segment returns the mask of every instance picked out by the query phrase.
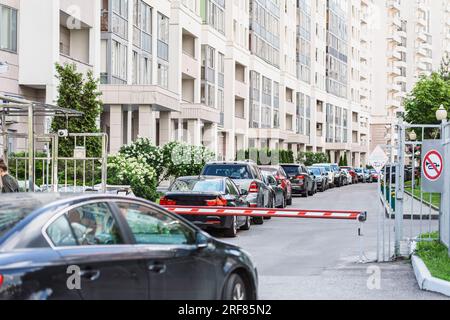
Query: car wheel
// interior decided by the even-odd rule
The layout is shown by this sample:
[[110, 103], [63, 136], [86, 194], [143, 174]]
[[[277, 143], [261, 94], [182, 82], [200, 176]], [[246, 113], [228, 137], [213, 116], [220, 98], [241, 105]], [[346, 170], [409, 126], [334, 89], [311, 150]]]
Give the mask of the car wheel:
[[247, 292], [247, 288], [241, 276], [235, 273], [230, 276], [230, 277], [225, 286], [223, 299], [226, 301], [244, 301], [249, 299], [249, 292]]
[[264, 220], [263, 217], [254, 217], [253, 219], [253, 223], [256, 225], [262, 225], [264, 224]]
[[292, 195], [291, 196], [287, 201], [287, 205], [290, 206], [291, 206], [293, 202]]
[[305, 191], [302, 196], [305, 198], [308, 198], [309, 192], [307, 191]]
[[235, 216], [234, 216], [232, 221], [232, 225], [227, 229], [225, 231], [225, 237], [231, 238], [235, 238], [237, 235], [237, 220]]
[[251, 219], [252, 218], [248, 217], [247, 216], [245, 224], [239, 229], [246, 231], [250, 230], [251, 226]]

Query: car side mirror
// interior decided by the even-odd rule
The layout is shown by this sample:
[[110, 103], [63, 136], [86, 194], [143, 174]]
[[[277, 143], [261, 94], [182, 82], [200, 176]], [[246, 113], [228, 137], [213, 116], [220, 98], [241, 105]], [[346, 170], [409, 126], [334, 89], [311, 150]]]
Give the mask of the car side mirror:
[[202, 249], [207, 248], [209, 243], [208, 239], [202, 232], [198, 232], [196, 236], [196, 245], [198, 249]]
[[249, 194], [248, 191], [248, 190], [243, 189], [242, 188], [240, 192], [242, 196], [247, 196]]

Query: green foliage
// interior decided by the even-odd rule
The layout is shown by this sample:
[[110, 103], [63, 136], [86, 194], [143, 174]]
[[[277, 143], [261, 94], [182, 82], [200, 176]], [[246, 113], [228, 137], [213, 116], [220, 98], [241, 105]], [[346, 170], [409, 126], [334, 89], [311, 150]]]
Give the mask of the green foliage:
[[250, 149], [238, 151], [236, 159], [237, 161], [250, 160], [254, 161], [259, 165], [277, 165], [283, 163], [289, 164], [295, 162], [294, 153], [290, 150], [282, 150], [263, 148], [264, 149], [250, 148]]
[[[436, 240], [437, 241], [425, 241], [419, 242], [417, 246], [416, 253], [424, 262], [434, 277], [447, 281], [450, 281], [450, 258], [448, 254], [448, 249], [443, 244]], [[432, 233], [434, 234], [422, 235], [422, 239], [430, 238], [431, 239], [439, 239], [439, 233]]]
[[327, 154], [323, 153], [305, 152], [300, 152], [297, 157], [297, 161], [306, 165], [306, 166], [310, 166], [314, 164], [323, 163], [329, 163]]
[[130, 185], [137, 196], [154, 201], [157, 197], [156, 187], [163, 181], [171, 179], [175, 179], [182, 176], [192, 176], [199, 175], [205, 164], [209, 161], [214, 159], [214, 154], [202, 146], [194, 146], [178, 142], [171, 142], [162, 147], [154, 146], [150, 140], [146, 138], [140, 138], [131, 145], [123, 146], [117, 155], [109, 159], [108, 184], [119, 184]]
[[108, 158], [108, 184], [115, 185], [130, 185], [132, 188], [136, 196], [152, 201], [156, 200], [158, 196], [156, 190], [157, 184], [156, 177], [156, 173], [152, 166], [147, 163], [145, 158], [142, 155], [137, 157], [132, 157], [125, 154], [119, 154]]
[[[436, 118], [436, 112], [439, 108], [441, 104], [449, 110], [450, 110], [450, 80], [439, 73], [434, 73], [428, 77], [422, 77], [416, 85], [411, 93], [405, 101], [405, 107], [406, 113], [405, 120], [410, 123], [415, 124], [439, 124]], [[432, 137], [431, 132], [428, 132], [426, 138]]]
[[161, 180], [166, 180], [171, 178], [175, 179], [182, 176], [193, 176], [200, 175], [201, 172], [206, 163], [214, 159], [215, 155], [205, 147], [201, 146], [196, 146], [178, 142], [170, 142], [161, 149], [162, 151], [164, 162], [164, 174]]
[[348, 166], [349, 165], [348, 162], [347, 153], [345, 153], [343, 158], [343, 162], [342, 166]]
[[[51, 127], [51, 131], [55, 133], [61, 129], [66, 129], [71, 133], [98, 133], [97, 120], [101, 113], [102, 103], [98, 98], [101, 94], [98, 90], [98, 80], [94, 79], [92, 71], [88, 72], [85, 79], [82, 73], [77, 72], [75, 64], [66, 64], [64, 65], [56, 64], [57, 79], [59, 80], [57, 105], [60, 107], [79, 111], [85, 114], [81, 117], [72, 117], [68, 119], [64, 117], [55, 117], [52, 122]], [[72, 157], [75, 144], [73, 138], [59, 139], [59, 156], [66, 157]], [[86, 144], [87, 157], [101, 157], [101, 139], [87, 139]]]

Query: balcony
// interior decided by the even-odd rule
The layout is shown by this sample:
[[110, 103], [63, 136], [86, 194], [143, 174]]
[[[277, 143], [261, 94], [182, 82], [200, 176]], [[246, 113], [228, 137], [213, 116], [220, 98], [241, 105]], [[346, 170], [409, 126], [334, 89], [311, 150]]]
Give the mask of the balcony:
[[388, 86], [388, 91], [391, 92], [395, 92], [393, 93], [400, 92], [402, 90], [401, 85], [397, 84], [392, 84]]
[[388, 58], [396, 60], [400, 60], [402, 58], [401, 53], [396, 49], [399, 47], [395, 47], [397, 48], [388, 52]]
[[395, 27], [397, 27], [397, 29], [402, 27], [402, 23], [400, 18], [398, 16], [394, 16], [389, 18], [389, 23]]
[[221, 120], [221, 115], [219, 110], [202, 104], [186, 103], [181, 103], [181, 118], [186, 119], [200, 119], [207, 122], [220, 124]]
[[184, 52], [183, 51], [182, 58], [182, 63], [181, 68], [182, 73], [183, 73], [195, 79], [198, 79], [200, 75], [199, 76], [200, 69], [199, 62], [193, 57]]
[[387, 39], [389, 40], [387, 41], [395, 42], [393, 43], [398, 44], [402, 43], [402, 40], [398, 33], [394, 31], [392, 31], [390, 35], [389, 35]]
[[87, 71], [93, 71], [93, 66], [85, 62], [84, 62], [63, 54], [60, 54], [59, 63], [62, 64], [75, 64], [76, 67], [78, 72], [80, 72], [85, 75], [89, 72]]
[[248, 121], [244, 118], [239, 117], [235, 117], [235, 125], [236, 131], [237, 133], [241, 133], [246, 134], [247, 132], [248, 125]]
[[296, 107], [294, 103], [292, 102], [290, 102], [286, 101], [285, 103], [286, 113], [288, 114], [295, 115], [296, 113]]
[[422, 31], [421, 31], [417, 33], [417, 40], [421, 42], [426, 43], [428, 39], [427, 35]]
[[249, 95], [249, 86], [245, 83], [239, 80], [235, 80], [235, 95], [243, 99], [248, 99]]
[[400, 108], [401, 106], [401, 102], [398, 100], [393, 99], [389, 99], [387, 102], [387, 107], [390, 108]]
[[401, 74], [401, 70], [397, 67], [393, 66], [391, 67], [390, 67], [388, 71], [390, 75], [395, 76], [400, 76]]
[[428, 26], [428, 24], [427, 20], [423, 17], [418, 17], [417, 22], [417, 24], [421, 26], [426, 27]]
[[395, 61], [394, 64], [395, 67], [400, 68], [407, 68], [407, 63], [404, 61]]
[[397, 0], [388, 0], [388, 8], [395, 11], [400, 12], [401, 9], [401, 5], [399, 1]]

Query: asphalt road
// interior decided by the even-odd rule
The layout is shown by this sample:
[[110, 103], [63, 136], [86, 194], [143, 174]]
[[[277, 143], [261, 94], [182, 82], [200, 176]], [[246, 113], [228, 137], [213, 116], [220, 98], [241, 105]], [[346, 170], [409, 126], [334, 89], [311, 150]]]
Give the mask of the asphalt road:
[[[278, 218], [268, 221], [262, 226], [253, 226], [250, 231], [240, 232], [238, 238], [225, 241], [239, 245], [251, 254], [258, 268], [260, 279], [260, 298], [278, 300], [318, 299], [443, 299], [443, 296], [422, 291], [418, 288], [411, 265], [408, 261], [382, 264], [359, 264], [360, 241], [357, 235], [358, 223], [351, 221], [336, 221], [289, 219]], [[305, 209], [358, 210], [368, 211], [368, 220], [364, 226], [364, 253], [370, 259], [375, 259], [377, 226], [376, 215], [379, 211], [375, 185], [359, 184], [321, 193], [307, 199], [295, 198], [292, 207]]]

